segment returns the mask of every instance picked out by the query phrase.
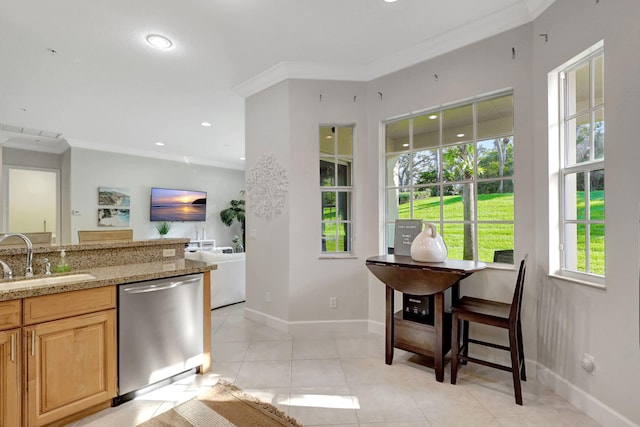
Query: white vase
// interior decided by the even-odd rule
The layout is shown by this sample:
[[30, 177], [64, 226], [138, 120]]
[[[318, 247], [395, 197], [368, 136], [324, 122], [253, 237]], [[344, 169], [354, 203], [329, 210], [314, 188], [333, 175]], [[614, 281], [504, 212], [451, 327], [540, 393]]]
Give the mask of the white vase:
[[421, 262], [441, 262], [445, 261], [448, 255], [447, 247], [442, 238], [437, 232], [435, 224], [426, 221], [424, 230], [416, 236], [411, 245], [410, 253], [413, 260]]

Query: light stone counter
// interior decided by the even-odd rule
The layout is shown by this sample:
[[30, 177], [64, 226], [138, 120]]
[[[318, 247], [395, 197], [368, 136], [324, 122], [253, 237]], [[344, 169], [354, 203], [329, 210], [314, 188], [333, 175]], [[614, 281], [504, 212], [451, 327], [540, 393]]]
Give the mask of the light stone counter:
[[[85, 289], [205, 272], [216, 269], [216, 265], [208, 265], [203, 262], [184, 259], [184, 246], [190, 239], [169, 238], [139, 241], [121, 242], [106, 242], [98, 244], [66, 245], [34, 248], [33, 270], [36, 278], [56, 277], [84, 273], [92, 275], [95, 279], [81, 278], [77, 281], [58, 284], [38, 284], [34, 286], [27, 285], [28, 279], [21, 277], [0, 280], [0, 301], [4, 301]], [[26, 248], [0, 249], [0, 258], [11, 264], [15, 277], [23, 275], [26, 252]], [[71, 268], [71, 272], [44, 276], [44, 257], [50, 260], [52, 267], [56, 265], [60, 249], [65, 249], [67, 261]]]

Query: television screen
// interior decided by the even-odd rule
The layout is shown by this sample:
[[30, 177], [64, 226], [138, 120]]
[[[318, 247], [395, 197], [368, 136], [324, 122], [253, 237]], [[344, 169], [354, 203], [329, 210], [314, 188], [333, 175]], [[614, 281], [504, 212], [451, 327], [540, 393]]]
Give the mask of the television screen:
[[206, 201], [207, 193], [202, 191], [195, 191], [174, 189], [158, 188], [151, 188], [151, 198], [150, 221], [206, 221]]

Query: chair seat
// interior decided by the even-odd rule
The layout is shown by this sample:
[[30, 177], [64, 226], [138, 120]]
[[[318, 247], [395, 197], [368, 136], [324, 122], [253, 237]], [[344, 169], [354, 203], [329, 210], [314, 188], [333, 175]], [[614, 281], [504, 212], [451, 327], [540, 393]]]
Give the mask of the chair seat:
[[510, 304], [494, 301], [471, 297], [466, 296], [461, 298], [454, 308], [451, 309], [458, 312], [461, 318], [465, 318], [465, 314], [477, 316], [484, 316], [494, 318], [495, 321], [502, 321], [507, 322], [507, 328], [511, 306]]

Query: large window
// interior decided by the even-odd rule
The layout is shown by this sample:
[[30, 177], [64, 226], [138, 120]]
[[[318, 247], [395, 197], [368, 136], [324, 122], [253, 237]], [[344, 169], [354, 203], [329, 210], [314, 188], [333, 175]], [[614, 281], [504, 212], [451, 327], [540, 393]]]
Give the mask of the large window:
[[592, 276], [603, 277], [605, 273], [605, 227], [604, 206], [605, 202], [604, 171], [604, 56], [601, 48], [560, 70], [558, 79], [560, 83], [560, 143], [559, 180], [560, 198], [559, 213], [560, 267], [563, 272], [588, 277]]
[[321, 252], [325, 254], [348, 253], [352, 252], [352, 191], [353, 136], [354, 132], [353, 126], [326, 125], [320, 127], [319, 136], [320, 166], [319, 164], [321, 203]]
[[514, 235], [513, 96], [510, 92], [404, 118], [385, 124], [386, 197], [386, 247], [394, 245], [394, 219], [419, 219], [436, 224], [449, 250], [449, 258], [496, 262], [513, 263]]

